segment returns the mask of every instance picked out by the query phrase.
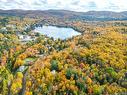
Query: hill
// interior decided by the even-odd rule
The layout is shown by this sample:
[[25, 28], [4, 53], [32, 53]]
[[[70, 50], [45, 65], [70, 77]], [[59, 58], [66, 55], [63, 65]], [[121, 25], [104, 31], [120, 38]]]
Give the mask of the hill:
[[23, 16], [32, 17], [46, 17], [44, 18], [51, 17], [58, 18], [63, 19], [63, 18], [71, 20], [80, 20], [95, 21], [107, 21], [112, 20], [110, 21], [115, 20], [127, 20], [127, 11], [121, 12], [104, 11], [95, 11], [81, 12], [77, 12], [65, 10], [43, 10], [45, 11], [39, 10], [0, 10], [0, 15], [3, 16], [18, 16], [25, 17]]

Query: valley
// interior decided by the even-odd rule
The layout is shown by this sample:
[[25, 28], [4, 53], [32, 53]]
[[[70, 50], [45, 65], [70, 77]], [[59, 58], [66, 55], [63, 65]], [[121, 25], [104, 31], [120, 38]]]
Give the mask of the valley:
[[[116, 95], [125, 95], [127, 92], [127, 29], [126, 12], [122, 12], [118, 13], [114, 12], [88, 12], [84, 13], [67, 11], [63, 10], [34, 11], [30, 10], [28, 11], [22, 10], [0, 10], [0, 94], [3, 95]], [[90, 16], [87, 15], [92, 15], [92, 19]]]

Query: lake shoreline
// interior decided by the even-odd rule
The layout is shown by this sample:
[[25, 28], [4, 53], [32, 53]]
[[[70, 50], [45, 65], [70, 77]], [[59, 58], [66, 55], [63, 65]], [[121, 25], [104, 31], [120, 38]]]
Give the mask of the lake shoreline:
[[44, 25], [41, 27], [37, 27], [33, 30], [34, 32], [42, 34], [47, 36], [51, 38], [53, 37], [55, 39], [59, 39], [63, 40], [74, 37], [75, 36], [83, 34], [81, 33], [78, 31], [77, 31], [70, 27], [66, 27], [51, 25]]

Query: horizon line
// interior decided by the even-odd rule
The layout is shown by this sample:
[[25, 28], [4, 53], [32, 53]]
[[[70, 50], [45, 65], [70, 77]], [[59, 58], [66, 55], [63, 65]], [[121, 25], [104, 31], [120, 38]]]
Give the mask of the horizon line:
[[30, 9], [1, 9], [0, 7], [0, 10], [7, 11], [15, 10], [26, 11], [52, 11], [50, 10], [55, 11], [64, 11], [77, 12], [81, 13], [90, 12], [115, 12], [116, 13], [127, 12], [127, 10], [125, 11], [114, 11], [108, 10], [110, 11], [106, 10], [95, 10], [83, 11], [85, 12], [81, 11], [70, 10], [64, 9], [49, 9], [43, 10], [39, 9], [41, 10], [35, 9], [36, 10], [32, 9], [28, 10]]

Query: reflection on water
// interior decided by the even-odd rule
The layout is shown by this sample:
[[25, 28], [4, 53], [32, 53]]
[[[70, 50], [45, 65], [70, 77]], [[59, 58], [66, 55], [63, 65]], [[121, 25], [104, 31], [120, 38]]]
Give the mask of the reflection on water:
[[58, 39], [59, 38], [63, 40], [64, 39], [70, 38], [74, 36], [76, 36], [82, 34], [78, 32], [71, 28], [64, 28], [53, 26], [44, 26], [42, 27], [36, 27], [35, 32], [38, 32], [44, 35], [47, 35], [49, 37], [53, 37], [54, 39]]

